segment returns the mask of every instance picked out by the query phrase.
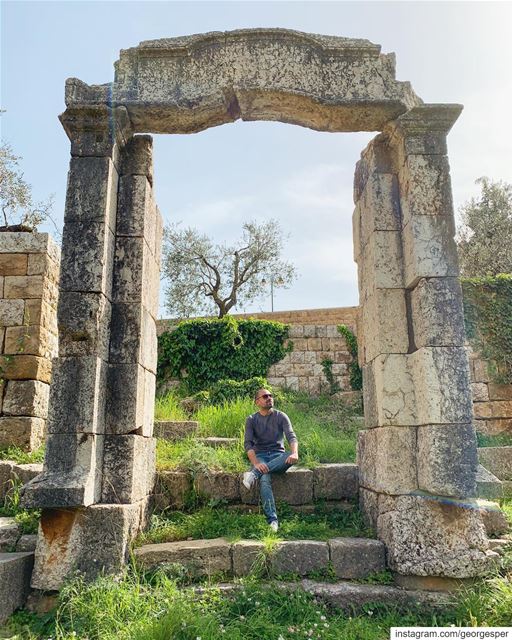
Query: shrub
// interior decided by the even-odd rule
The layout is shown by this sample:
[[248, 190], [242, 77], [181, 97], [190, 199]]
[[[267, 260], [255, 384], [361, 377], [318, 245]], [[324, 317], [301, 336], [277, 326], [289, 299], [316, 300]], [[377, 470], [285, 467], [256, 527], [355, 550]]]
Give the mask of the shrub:
[[208, 388], [220, 380], [232, 380], [241, 381], [257, 376], [266, 376], [269, 367], [283, 358], [293, 348], [291, 343], [285, 344], [289, 326], [281, 323], [255, 319], [237, 320], [229, 315], [221, 319], [200, 319], [181, 322], [174, 331], [163, 333], [159, 339], [158, 374], [159, 381], [172, 377], [182, 381], [190, 393]]
[[354, 333], [345, 325], [339, 325], [337, 328], [339, 333], [344, 337], [349, 351], [353, 358], [353, 360], [349, 365], [349, 376], [351, 388], [354, 390], [361, 390], [363, 386], [362, 373], [358, 363], [358, 350], [357, 339]]
[[218, 404], [231, 401], [240, 398], [248, 397], [253, 398], [257, 390], [261, 388], [265, 388], [272, 391], [264, 377], [256, 376], [242, 381], [230, 380], [220, 380], [209, 388], [209, 399], [212, 404]]

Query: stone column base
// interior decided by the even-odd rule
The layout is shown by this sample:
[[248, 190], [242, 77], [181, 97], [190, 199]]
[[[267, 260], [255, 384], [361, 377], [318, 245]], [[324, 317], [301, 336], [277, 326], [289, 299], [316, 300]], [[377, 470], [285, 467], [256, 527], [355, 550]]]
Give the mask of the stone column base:
[[48, 591], [59, 589], [65, 580], [75, 574], [82, 574], [88, 579], [93, 579], [102, 573], [116, 574], [121, 572], [128, 558], [129, 543], [144, 525], [148, 517], [149, 497], [136, 503], [124, 505], [97, 504], [81, 509], [47, 509], [43, 510], [39, 528], [34, 570], [31, 583], [32, 588]]

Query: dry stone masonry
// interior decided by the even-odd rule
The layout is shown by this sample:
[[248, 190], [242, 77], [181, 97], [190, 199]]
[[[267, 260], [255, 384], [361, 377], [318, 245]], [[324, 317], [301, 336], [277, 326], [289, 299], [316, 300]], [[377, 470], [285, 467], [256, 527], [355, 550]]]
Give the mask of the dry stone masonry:
[[52, 368], [52, 358], [56, 357], [58, 352], [56, 307], [58, 298], [58, 285], [60, 258], [60, 250], [48, 234], [25, 232], [1, 232], [0, 237], [0, 342], [1, 346], [0, 373], [0, 446], [16, 445], [28, 451], [38, 448], [43, 441], [45, 433]]
[[453, 233], [454, 225], [445, 137], [460, 113], [461, 106], [424, 104], [407, 83], [395, 80], [394, 54], [382, 55], [379, 46], [368, 41], [315, 35], [280, 29], [253, 29], [144, 42], [121, 53], [112, 83], [90, 86], [75, 78], [66, 82], [66, 110], [60, 119], [71, 141], [59, 301], [60, 350], [51, 387], [47, 452], [43, 473], [27, 487], [25, 504], [43, 508], [32, 586], [55, 590], [76, 568], [92, 577], [102, 570], [116, 572], [126, 557], [128, 543], [143, 521], [155, 463], [152, 424], [156, 340], [155, 327], [161, 223], [152, 195], [151, 139], [145, 133], [190, 133], [235, 120], [275, 120], [327, 131], [380, 131], [357, 164], [355, 180], [354, 246], [359, 275], [366, 428], [358, 443], [361, 498], [366, 513], [386, 547], [390, 567], [400, 575], [459, 578], [481, 575], [489, 566], [490, 554], [482, 520], [473, 502], [477, 464], [475, 432], [472, 426], [469, 374], [462, 330], [462, 306]]

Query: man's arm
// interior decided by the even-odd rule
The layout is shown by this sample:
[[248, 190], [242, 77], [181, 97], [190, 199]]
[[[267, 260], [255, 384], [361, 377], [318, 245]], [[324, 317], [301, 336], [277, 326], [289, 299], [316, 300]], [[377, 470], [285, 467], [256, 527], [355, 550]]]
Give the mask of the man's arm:
[[287, 415], [283, 413], [282, 415], [284, 420], [284, 426], [283, 430], [287, 440], [290, 446], [291, 453], [288, 457], [286, 461], [287, 464], [296, 464], [298, 461], [298, 440], [294, 431], [293, 430], [290, 419]]

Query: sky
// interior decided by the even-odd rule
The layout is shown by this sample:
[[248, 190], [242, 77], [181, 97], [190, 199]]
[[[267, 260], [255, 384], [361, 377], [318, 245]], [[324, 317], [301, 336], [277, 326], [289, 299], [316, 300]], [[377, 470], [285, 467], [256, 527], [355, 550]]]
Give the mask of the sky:
[[[2, 115], [0, 121], [2, 140], [11, 143], [37, 199], [55, 193], [54, 220], [62, 227], [70, 144], [56, 116], [64, 110], [64, 84], [67, 77], [76, 77], [92, 85], [113, 81], [113, 65], [122, 49], [136, 46], [142, 40], [251, 27], [284, 27], [307, 32], [366, 39], [381, 45], [383, 53], [396, 52], [397, 80], [408, 80], [424, 102], [461, 103], [465, 108], [448, 137], [448, 144], [455, 209], [479, 193], [474, 181], [481, 176], [512, 182], [511, 142], [512, 138], [512, 84], [510, 42], [512, 34], [512, 3], [506, 2], [202, 2], [98, 1], [28, 2], [1, 1], [0, 83]], [[352, 185], [355, 163], [374, 133], [323, 133], [283, 123], [238, 121], [191, 135], [154, 135], [156, 200], [166, 222], [181, 221], [183, 226], [194, 226], [220, 243], [233, 243], [240, 235], [244, 221], [275, 219], [287, 235], [284, 257], [294, 263], [300, 276], [288, 290], [274, 290], [274, 310], [285, 310], [358, 305], [357, 273], [352, 254]], [[262, 298], [246, 308], [248, 312], [270, 311], [270, 288], [262, 286]], [[168, 317], [161, 292], [161, 317]], [[53, 232], [51, 225], [40, 230]]]

